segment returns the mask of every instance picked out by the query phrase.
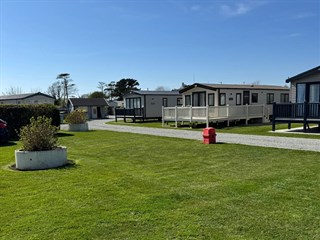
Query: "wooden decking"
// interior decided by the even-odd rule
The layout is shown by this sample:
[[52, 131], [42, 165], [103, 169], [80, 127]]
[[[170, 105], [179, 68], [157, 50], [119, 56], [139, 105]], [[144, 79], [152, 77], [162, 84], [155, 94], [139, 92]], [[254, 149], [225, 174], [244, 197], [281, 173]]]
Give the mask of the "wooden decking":
[[189, 107], [164, 107], [162, 113], [162, 121], [164, 126], [165, 122], [174, 121], [176, 126], [178, 126], [178, 122], [205, 122], [208, 127], [210, 122], [225, 122], [229, 125], [230, 121], [245, 120], [247, 125], [250, 119], [262, 118], [262, 122], [269, 121], [269, 117], [272, 113], [272, 105], [250, 105], [230, 106], [221, 106]]
[[273, 114], [272, 127], [272, 131], [276, 131], [276, 123], [288, 123], [288, 128], [291, 129], [291, 123], [303, 123], [304, 132], [306, 132], [307, 128], [310, 123], [320, 124], [320, 103], [310, 103], [304, 102], [306, 103], [285, 103], [279, 104], [273, 103]]
[[125, 123], [127, 118], [133, 119], [132, 120], [134, 123], [137, 119], [144, 120], [144, 109], [142, 108], [127, 109], [125, 108], [116, 108], [115, 111], [115, 120], [117, 123], [118, 118], [123, 118]]

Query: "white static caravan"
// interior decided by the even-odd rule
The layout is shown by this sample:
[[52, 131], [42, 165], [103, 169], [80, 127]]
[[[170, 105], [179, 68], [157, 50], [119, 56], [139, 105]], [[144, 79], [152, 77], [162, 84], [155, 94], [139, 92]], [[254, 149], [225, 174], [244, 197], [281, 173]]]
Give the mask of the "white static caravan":
[[282, 103], [289, 102], [289, 95], [290, 89], [286, 87], [270, 85], [252, 85], [238, 84], [240, 85], [232, 84], [203, 84], [195, 83], [179, 91], [183, 97], [183, 106], [223, 106], [230, 105], [228, 106], [247, 105], [262, 105], [264, 104], [272, 106], [273, 102]]
[[272, 105], [274, 102], [281, 103], [289, 102], [289, 88], [287, 87], [268, 85], [260, 85], [210, 84], [205, 84], [195, 83], [180, 90], [183, 100], [183, 106], [174, 109], [172, 108], [165, 108], [164, 110], [163, 121], [175, 121], [177, 126], [177, 121], [206, 122], [208, 127], [209, 122], [218, 122], [227, 121], [228, 125], [230, 121], [245, 120], [247, 124], [250, 119], [260, 119], [264, 122], [267, 122], [272, 114]]
[[116, 112], [118, 117], [122, 117], [126, 116], [129, 118], [138, 118], [143, 120], [146, 119], [161, 119], [162, 115], [162, 107], [166, 107], [181, 106], [182, 104], [182, 98], [181, 94], [177, 91], [143, 91], [132, 91], [128, 94], [124, 96], [124, 109], [117, 109]]

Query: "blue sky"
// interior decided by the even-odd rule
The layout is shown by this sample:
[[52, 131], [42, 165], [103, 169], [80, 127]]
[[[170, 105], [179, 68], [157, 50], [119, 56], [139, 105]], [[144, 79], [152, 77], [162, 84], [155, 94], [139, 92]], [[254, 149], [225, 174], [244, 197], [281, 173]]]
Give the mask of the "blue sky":
[[141, 88], [152, 90], [159, 86], [170, 88], [179, 88], [182, 82], [189, 84], [196, 82], [203, 83], [250, 83], [259, 81], [260, 84], [284, 85], [286, 78], [320, 65], [320, 0], [245, 0], [241, 1], [181, 0], [50, 0], [1, 0], [0, 88], [0, 94], [12, 87], [19, 87], [25, 92], [39, 90], [46, 92], [48, 87], [55, 81], [58, 74], [68, 72], [79, 90], [79, 95], [98, 90], [98, 82], [118, 81], [123, 78], [133, 78], [138, 80]]

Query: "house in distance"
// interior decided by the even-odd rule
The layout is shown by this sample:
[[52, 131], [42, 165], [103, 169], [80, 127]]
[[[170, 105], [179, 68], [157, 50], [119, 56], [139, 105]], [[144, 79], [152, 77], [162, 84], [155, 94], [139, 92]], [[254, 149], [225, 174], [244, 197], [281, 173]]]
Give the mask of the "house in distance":
[[30, 93], [22, 94], [8, 95], [0, 96], [0, 104], [54, 104], [55, 100], [54, 98], [46, 94], [39, 92], [35, 93]]

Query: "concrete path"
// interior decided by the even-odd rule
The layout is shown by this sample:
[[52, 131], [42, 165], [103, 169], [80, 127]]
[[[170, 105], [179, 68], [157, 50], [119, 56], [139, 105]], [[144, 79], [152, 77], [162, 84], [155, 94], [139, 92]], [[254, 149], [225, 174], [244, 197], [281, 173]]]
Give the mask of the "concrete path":
[[[257, 146], [288, 149], [299, 150], [315, 151], [320, 152], [320, 139], [295, 138], [283, 137], [262, 136], [254, 135], [235, 134], [223, 133], [217, 133], [217, 142], [225, 143], [238, 144]], [[198, 140], [202, 140], [202, 132], [185, 130], [168, 129], [141, 127], [134, 127], [130, 126], [118, 125], [104, 124], [108, 121], [113, 121], [113, 119], [94, 120], [89, 121], [89, 130], [106, 130], [120, 132], [128, 132], [133, 133], [159, 136], [180, 138]], [[63, 129], [63, 126], [60, 128]]]

